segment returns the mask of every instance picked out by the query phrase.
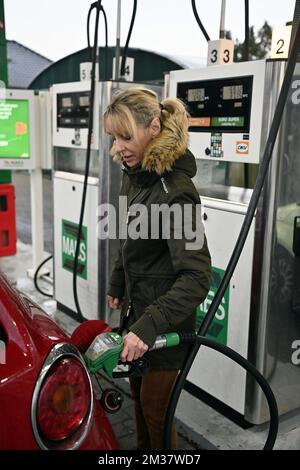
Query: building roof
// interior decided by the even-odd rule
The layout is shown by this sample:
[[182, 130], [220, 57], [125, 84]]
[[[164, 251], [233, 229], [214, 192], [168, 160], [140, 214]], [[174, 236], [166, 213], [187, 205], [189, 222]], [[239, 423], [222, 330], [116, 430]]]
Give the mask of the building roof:
[[10, 88], [22, 88], [20, 89], [28, 88], [29, 84], [45, 69], [52, 64], [52, 61], [45, 57], [26, 47], [14, 40], [7, 40], [7, 49], [8, 71], [8, 84]]
[[[134, 82], [143, 83], [163, 83], [164, 79], [164, 74], [172, 70], [183, 69], [181, 65], [165, 56], [152, 51], [135, 48], [128, 48], [128, 57], [135, 59], [134, 74]], [[89, 50], [85, 48], [69, 55], [52, 64], [45, 70], [40, 73], [30, 84], [30, 89], [46, 89], [55, 83], [75, 82], [80, 80], [80, 63], [89, 62]], [[113, 63], [113, 58], [115, 54], [115, 46], [109, 46], [106, 51], [104, 47], [99, 47], [99, 77], [100, 81], [108, 79], [109, 81], [112, 77]], [[123, 51], [121, 48], [121, 56]], [[105, 61], [105, 57], [107, 57], [107, 61]], [[104, 65], [107, 62], [107, 67]]]
[[[18, 88], [22, 89], [31, 88], [47, 88], [54, 83], [79, 80], [79, 63], [84, 62], [88, 60], [88, 50], [84, 49], [76, 52], [56, 62], [54, 62], [30, 49], [14, 40], [7, 40], [8, 74], [8, 84], [10, 88]], [[129, 48], [129, 55], [135, 58], [136, 62], [135, 67], [135, 81], [140, 81], [163, 80], [164, 72], [180, 68], [203, 66], [205, 60], [201, 58], [188, 58], [164, 55], [160, 55], [156, 52], [132, 48]], [[108, 48], [109, 69], [112, 70], [112, 61], [115, 50], [113, 46]], [[100, 68], [100, 79], [104, 79], [101, 75], [104, 70]], [[104, 53], [103, 48], [99, 48], [102, 52], [101, 57]]]

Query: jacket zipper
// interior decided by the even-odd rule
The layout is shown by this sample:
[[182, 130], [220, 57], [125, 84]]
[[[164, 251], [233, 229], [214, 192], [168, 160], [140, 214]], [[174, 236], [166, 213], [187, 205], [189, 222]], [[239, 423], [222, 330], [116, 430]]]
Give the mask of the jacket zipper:
[[126, 332], [126, 330], [128, 323], [129, 318], [132, 308], [132, 302], [133, 301], [129, 300], [128, 309], [127, 307], [126, 313], [122, 319], [121, 322], [121, 324], [118, 330], [118, 334], [121, 335], [122, 335], [125, 330]]
[[161, 179], [161, 182], [165, 192], [166, 193], [168, 194], [169, 192], [165, 183], [165, 181], [163, 177], [159, 178]]
[[[128, 205], [128, 208], [126, 221], [126, 225], [128, 225], [129, 221], [130, 213], [130, 207], [135, 199], [137, 198], [142, 191], [142, 188], [140, 188], [138, 192], [134, 195]], [[126, 243], [127, 239], [126, 240], [124, 244]]]
[[[140, 188], [138, 192], [133, 196], [130, 202], [129, 204], [128, 202], [128, 208], [126, 221], [126, 225], [128, 226], [130, 215], [130, 206], [131, 206], [133, 201], [137, 198], [142, 191], [142, 188]], [[129, 304], [124, 320], [126, 320], [126, 324], [128, 322], [128, 318], [130, 314], [132, 309], [131, 291], [130, 284], [127, 291], [129, 295]], [[123, 245], [122, 249], [122, 253], [123, 251], [128, 239], [128, 237], [127, 237]], [[124, 260], [123, 263], [124, 265]]]

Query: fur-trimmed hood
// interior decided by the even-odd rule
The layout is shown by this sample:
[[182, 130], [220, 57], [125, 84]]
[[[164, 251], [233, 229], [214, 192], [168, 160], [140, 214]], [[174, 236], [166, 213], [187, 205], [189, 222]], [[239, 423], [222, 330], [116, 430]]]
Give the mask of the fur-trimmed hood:
[[[182, 170], [187, 170], [186, 172], [192, 177], [194, 176], [196, 171], [194, 158], [191, 153], [187, 150], [189, 137], [187, 132], [183, 131], [178, 125], [173, 129], [163, 128], [159, 135], [149, 143], [145, 150], [143, 159], [141, 163], [141, 169], [150, 173], [154, 172], [160, 176], [164, 173], [172, 170], [185, 164]], [[123, 161], [120, 153], [115, 150], [114, 145], [111, 150], [111, 154], [116, 162], [123, 165]], [[193, 168], [184, 168], [188, 163], [187, 159], [184, 163], [180, 157], [186, 156], [190, 155], [193, 159]], [[190, 173], [194, 173], [191, 176]]]

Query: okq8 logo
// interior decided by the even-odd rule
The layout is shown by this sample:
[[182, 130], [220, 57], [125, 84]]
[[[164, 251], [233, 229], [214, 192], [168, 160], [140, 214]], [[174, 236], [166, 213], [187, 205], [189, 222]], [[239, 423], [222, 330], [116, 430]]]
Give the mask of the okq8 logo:
[[0, 365], [2, 365], [6, 364], [6, 345], [4, 341], [0, 340]]

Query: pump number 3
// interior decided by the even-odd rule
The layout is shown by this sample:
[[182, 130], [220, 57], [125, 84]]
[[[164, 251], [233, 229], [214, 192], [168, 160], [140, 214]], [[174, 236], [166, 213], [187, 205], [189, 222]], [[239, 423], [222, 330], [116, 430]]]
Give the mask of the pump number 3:
[[231, 63], [231, 57], [230, 50], [228, 49], [223, 50], [219, 52], [217, 49], [212, 49], [210, 55], [210, 62], [214, 64], [218, 63], [219, 62], [218, 57], [220, 52], [222, 55], [221, 61], [226, 64]]

